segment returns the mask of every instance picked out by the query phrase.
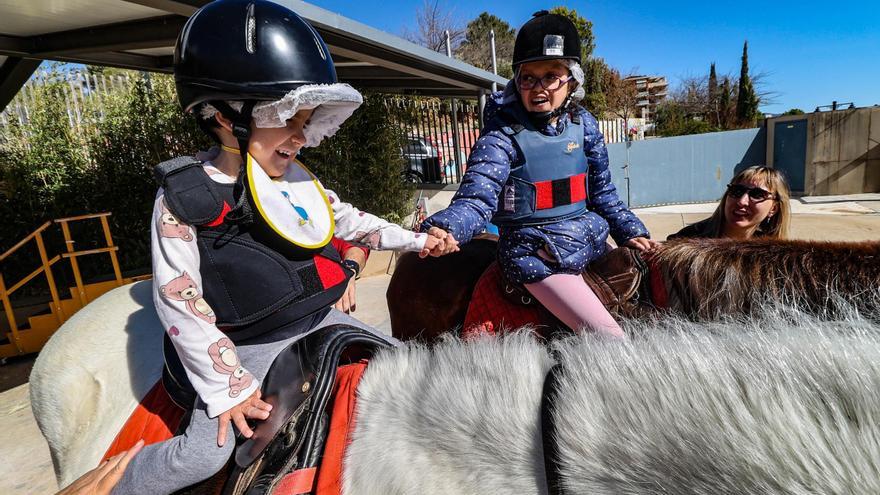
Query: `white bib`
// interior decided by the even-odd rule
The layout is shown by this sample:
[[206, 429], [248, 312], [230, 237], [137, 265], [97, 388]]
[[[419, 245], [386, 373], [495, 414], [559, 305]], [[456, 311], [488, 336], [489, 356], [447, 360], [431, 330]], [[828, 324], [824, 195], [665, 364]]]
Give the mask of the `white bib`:
[[249, 154], [246, 172], [252, 199], [259, 214], [270, 228], [286, 240], [298, 246], [309, 249], [318, 249], [330, 242], [335, 228], [334, 215], [328, 196], [318, 180], [303, 164], [296, 160], [291, 163], [280, 178], [273, 180]]

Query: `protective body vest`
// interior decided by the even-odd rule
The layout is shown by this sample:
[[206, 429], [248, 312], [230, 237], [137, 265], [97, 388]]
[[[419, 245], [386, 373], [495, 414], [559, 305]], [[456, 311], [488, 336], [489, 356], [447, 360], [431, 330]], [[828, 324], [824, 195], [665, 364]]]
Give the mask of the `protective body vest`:
[[170, 211], [182, 221], [194, 227], [201, 261], [199, 269], [202, 279], [202, 295], [214, 311], [217, 326], [228, 332], [236, 341], [276, 329], [325, 309], [337, 301], [345, 291], [351, 273], [341, 265], [340, 256], [330, 243], [310, 250], [281, 240], [257, 221], [250, 224], [235, 223], [226, 217], [236, 203], [235, 184], [219, 184], [208, 176], [200, 162], [187, 156], [160, 164], [156, 169], [157, 178], [164, 188], [165, 201]]
[[579, 117], [575, 115], [562, 133], [556, 136], [549, 136], [541, 133], [530, 124], [521, 124], [529, 121], [523, 111], [518, 108], [509, 112], [501, 112], [493, 118], [500, 119], [499, 126], [504, 133], [508, 135], [520, 152], [519, 163], [511, 164], [511, 170], [507, 180], [500, 193], [497, 211], [491, 223], [504, 227], [548, 224], [583, 214], [587, 208], [587, 172], [588, 164], [582, 148], [584, 141], [584, 127]]

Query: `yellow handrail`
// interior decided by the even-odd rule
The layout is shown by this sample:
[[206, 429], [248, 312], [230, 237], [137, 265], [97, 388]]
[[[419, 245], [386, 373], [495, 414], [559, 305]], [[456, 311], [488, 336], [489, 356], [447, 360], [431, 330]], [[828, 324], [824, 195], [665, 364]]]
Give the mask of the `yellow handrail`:
[[55, 223], [71, 222], [95, 218], [106, 217], [112, 215], [112, 212], [101, 212], [103, 213], [88, 214], [57, 219], [54, 220]]
[[[40, 334], [33, 334], [33, 330], [19, 331], [9, 296], [36, 277], [42, 274], [46, 276], [51, 296], [51, 308], [59, 325], [67, 319], [58, 292], [51, 267], [60, 260], [66, 258], [70, 260], [81, 305], [89, 303], [77, 261], [77, 257], [91, 254], [108, 253], [112, 261], [116, 284], [121, 286], [124, 282], [116, 254], [120, 247], [114, 245], [107, 218], [112, 213], [104, 212], [63, 218], [54, 220], [54, 224], [60, 224], [64, 238], [67, 252], [55, 256], [50, 259], [47, 254], [42, 232], [52, 225], [53, 221], [48, 221], [0, 255], [1, 262], [33, 239], [36, 243], [40, 258], [40, 266], [7, 289], [2, 273], [0, 273], [0, 298], [9, 326], [12, 346], [6, 345], [3, 354], [8, 356], [11, 348], [12, 355], [36, 351], [41, 344], [35, 344], [34, 338], [47, 338]], [[68, 223], [72, 222], [100, 218], [106, 247], [79, 251], [74, 249], [75, 241], [72, 239]]]
[[0, 261], [2, 261], [25, 244], [33, 238], [51, 225], [52, 221], [47, 221], [30, 234], [10, 248], [0, 256]]

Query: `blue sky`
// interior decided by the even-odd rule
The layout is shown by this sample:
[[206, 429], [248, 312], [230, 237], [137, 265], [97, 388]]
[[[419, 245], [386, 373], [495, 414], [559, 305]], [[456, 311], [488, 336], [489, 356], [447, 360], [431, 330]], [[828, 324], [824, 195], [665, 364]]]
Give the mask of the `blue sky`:
[[[573, 8], [592, 21], [596, 40], [596, 54], [621, 71], [663, 75], [674, 85], [683, 77], [706, 75], [713, 60], [719, 73], [738, 76], [743, 40], [749, 40], [749, 61], [752, 72], [766, 72], [765, 89], [776, 92], [775, 103], [761, 106], [762, 111], [776, 113], [795, 107], [811, 112], [816, 106], [829, 104], [834, 100], [865, 106], [880, 104], [880, 0], [824, 2], [805, 0], [799, 2], [789, 1], [690, 2], [671, 0], [648, 2], [533, 2], [444, 0], [464, 24], [486, 10], [517, 27], [527, 20], [534, 11], [559, 5]], [[380, 3], [345, 0], [307, 0], [314, 4], [392, 34], [401, 34], [405, 28], [415, 29], [415, 11], [423, 3], [419, 0], [386, 0]]]

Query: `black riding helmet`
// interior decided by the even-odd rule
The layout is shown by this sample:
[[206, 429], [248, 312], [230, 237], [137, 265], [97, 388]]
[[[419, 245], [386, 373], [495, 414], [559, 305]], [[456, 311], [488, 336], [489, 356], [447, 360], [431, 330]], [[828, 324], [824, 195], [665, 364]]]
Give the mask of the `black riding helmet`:
[[174, 58], [174, 74], [179, 100], [185, 111], [192, 110], [198, 103], [222, 100], [276, 100], [300, 86], [310, 84], [332, 84], [337, 82], [337, 75], [327, 46], [315, 30], [293, 11], [267, 0], [219, 0], [208, 4], [195, 12], [185, 25], [178, 38]]
[[543, 10], [533, 14], [533, 18], [528, 21], [520, 28], [515, 41], [512, 63], [514, 67], [527, 62], [552, 59], [570, 59], [581, 63], [581, 50], [580, 37], [574, 24], [566, 17]]
[[[304, 85], [330, 85], [338, 82], [333, 62], [326, 44], [310, 25], [290, 9], [266, 0], [217, 0], [197, 10], [186, 23], [178, 37], [174, 57], [174, 74], [178, 98], [183, 109], [190, 112], [207, 102], [232, 121], [243, 162], [242, 171], [248, 161], [247, 154], [254, 105], [259, 102], [277, 100]], [[239, 173], [237, 184], [244, 191], [229, 218], [246, 220], [251, 217], [244, 188], [243, 173]], [[244, 101], [240, 110], [232, 109], [227, 100]], [[199, 125], [211, 135], [210, 124], [196, 116]]]

